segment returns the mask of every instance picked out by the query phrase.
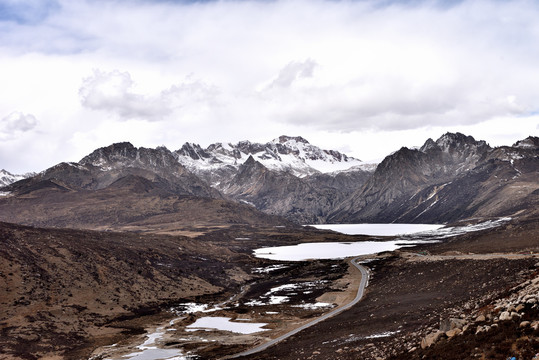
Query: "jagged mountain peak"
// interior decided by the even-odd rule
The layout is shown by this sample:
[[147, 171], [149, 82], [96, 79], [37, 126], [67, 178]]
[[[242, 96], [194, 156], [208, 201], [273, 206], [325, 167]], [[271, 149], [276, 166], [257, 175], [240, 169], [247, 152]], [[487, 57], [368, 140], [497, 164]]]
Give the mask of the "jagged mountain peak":
[[435, 141], [429, 138], [418, 150], [425, 153], [429, 151], [436, 150], [434, 151], [441, 150], [442, 152], [449, 153], [461, 149], [473, 147], [480, 148], [490, 148], [484, 140], [476, 141], [472, 136], [468, 136], [458, 132], [454, 133], [447, 132], [440, 137]]
[[293, 142], [307, 144], [309, 144], [309, 142], [305, 139], [303, 137], [299, 136], [291, 137], [293, 136], [282, 135], [272, 141], [272, 143], [278, 143], [283, 144]]
[[517, 141], [513, 146], [513, 147], [520, 148], [528, 149], [539, 148], [539, 137], [534, 136], [530, 136], [525, 139]]
[[264, 166], [271, 170], [288, 172], [298, 177], [303, 177], [319, 173], [329, 173], [343, 171], [362, 164], [360, 160], [353, 158], [334, 150], [323, 150], [311, 144], [301, 136], [291, 136], [283, 135], [265, 144], [252, 142], [247, 140], [240, 141], [236, 144], [228, 144], [218, 143], [212, 144], [205, 149], [193, 144], [187, 144], [174, 153], [180, 163], [196, 174], [202, 176], [211, 184], [221, 183], [223, 176], [228, 176], [231, 170], [235, 170], [251, 156]]
[[469, 146], [473, 146], [480, 147], [487, 146], [486, 142], [481, 140], [482, 141], [477, 141], [471, 136], [467, 136], [459, 132], [455, 133], [450, 133], [448, 132], [440, 137], [435, 143], [445, 152], [449, 152], [453, 149], [468, 145]]
[[24, 179], [31, 177], [35, 175], [35, 173], [15, 174], [12, 173], [4, 169], [0, 169], [0, 187], [3, 187]]
[[6, 186], [11, 184], [17, 181], [24, 179], [24, 175], [16, 175], [11, 173], [4, 169], [0, 169], [0, 187]]
[[154, 149], [142, 147], [138, 148], [134, 146], [129, 142], [121, 142], [97, 149], [82, 159], [78, 164], [85, 165], [90, 165], [101, 168], [104, 170], [109, 170], [112, 168], [134, 167], [151, 168], [161, 168], [178, 167], [178, 163], [173, 153], [164, 146], [160, 146]]
[[175, 152], [176, 156], [180, 154], [187, 156], [194, 160], [206, 159], [210, 157], [209, 156], [200, 145], [192, 143], [186, 142], [180, 149]]
[[243, 165], [250, 165], [248, 166], [256, 164], [257, 162], [253, 157], [252, 155], [249, 155], [248, 159], [245, 161]]

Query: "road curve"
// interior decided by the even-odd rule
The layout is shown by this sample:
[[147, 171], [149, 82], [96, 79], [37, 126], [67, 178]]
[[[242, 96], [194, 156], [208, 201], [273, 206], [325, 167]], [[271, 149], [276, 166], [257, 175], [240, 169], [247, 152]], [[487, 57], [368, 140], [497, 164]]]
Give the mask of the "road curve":
[[312, 320], [312, 321], [301, 326], [289, 332], [267, 342], [245, 351], [231, 356], [226, 357], [226, 359], [235, 358], [251, 355], [263, 351], [281, 341], [298, 333], [303, 330], [321, 322], [346, 310], [358, 303], [363, 297], [366, 286], [367, 286], [369, 277], [367, 268], [357, 263], [361, 258], [357, 257], [351, 260], [351, 264], [355, 266], [361, 273], [361, 279], [356, 297], [349, 303], [343, 306], [337, 308], [322, 316]]

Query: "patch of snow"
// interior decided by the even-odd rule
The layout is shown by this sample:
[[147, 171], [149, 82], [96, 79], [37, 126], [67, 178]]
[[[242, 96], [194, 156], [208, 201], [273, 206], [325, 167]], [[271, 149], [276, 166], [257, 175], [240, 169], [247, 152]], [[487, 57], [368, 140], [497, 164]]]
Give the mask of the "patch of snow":
[[196, 322], [186, 327], [186, 331], [211, 331], [215, 330], [228, 331], [236, 333], [246, 334], [250, 334], [269, 330], [261, 327], [268, 325], [265, 323], [256, 323], [234, 322], [229, 318], [225, 317], [204, 317], [196, 320]]
[[276, 270], [283, 269], [289, 267], [289, 266], [282, 264], [278, 264], [274, 265], [271, 265], [266, 267], [254, 268], [252, 270], [253, 273], [268, 273]]
[[269, 297], [268, 304], [273, 305], [283, 304], [284, 303], [289, 301], [291, 299], [287, 296], [284, 296], [272, 295]]
[[265, 303], [259, 300], [252, 300], [250, 301], [245, 303], [245, 305], [250, 306], [261, 306], [266, 305]]
[[170, 309], [173, 311], [178, 314], [190, 314], [198, 312], [207, 312], [208, 310], [208, 305], [206, 304], [189, 303], [179, 304], [176, 308]]
[[370, 339], [388, 337], [394, 335], [400, 332], [400, 330], [396, 330], [398, 331], [388, 331], [383, 333], [370, 335], [365, 337], [365, 339]]
[[0, 187], [9, 185], [13, 183], [35, 175], [36, 174], [30, 173], [28, 173], [23, 175], [13, 174], [1, 168], [0, 173]]
[[271, 294], [285, 290], [289, 290], [296, 289], [301, 285], [298, 284], [284, 284], [270, 289], [267, 294]]
[[314, 310], [315, 309], [331, 307], [335, 306], [332, 304], [320, 302], [315, 302], [317, 303], [309, 303], [298, 305], [292, 305], [292, 307], [296, 307]]

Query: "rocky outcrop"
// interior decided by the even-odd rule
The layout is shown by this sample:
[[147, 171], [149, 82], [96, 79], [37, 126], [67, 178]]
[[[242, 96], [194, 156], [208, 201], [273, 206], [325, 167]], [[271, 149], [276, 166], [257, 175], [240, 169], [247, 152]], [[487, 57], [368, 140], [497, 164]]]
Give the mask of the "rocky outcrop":
[[[458, 336], [466, 337], [489, 336], [508, 329], [519, 329], [518, 331], [524, 333], [537, 333], [539, 329], [539, 277], [536, 273], [534, 277], [509, 290], [509, 294], [494, 301], [479, 307], [478, 304], [465, 304], [469, 307], [476, 307], [472, 312], [462, 308], [459, 318], [448, 318], [441, 320], [439, 328], [423, 337], [419, 344], [421, 349], [426, 349], [434, 345], [443, 338], [446, 342], [445, 349], [449, 346], [447, 342]], [[539, 268], [539, 262], [535, 267]]]

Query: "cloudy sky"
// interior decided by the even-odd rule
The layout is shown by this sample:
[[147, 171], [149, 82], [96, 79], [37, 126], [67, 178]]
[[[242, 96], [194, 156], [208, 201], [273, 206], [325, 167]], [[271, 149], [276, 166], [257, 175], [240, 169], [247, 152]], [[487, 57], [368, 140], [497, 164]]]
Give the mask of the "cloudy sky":
[[435, 139], [447, 131], [459, 131], [494, 145], [508, 145], [539, 131], [539, 2], [486, 0], [471, 1], [267, 0], [205, 1], [141, 0], [0, 0], [0, 167], [15, 173], [40, 171], [61, 161], [77, 161], [97, 147], [128, 140], [137, 146], [153, 147], [163, 145], [174, 151], [187, 141], [206, 146], [213, 142], [268, 141], [281, 135], [300, 135], [322, 148], [339, 150], [363, 160], [379, 159], [402, 146], [420, 146], [429, 136]]

